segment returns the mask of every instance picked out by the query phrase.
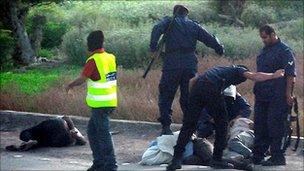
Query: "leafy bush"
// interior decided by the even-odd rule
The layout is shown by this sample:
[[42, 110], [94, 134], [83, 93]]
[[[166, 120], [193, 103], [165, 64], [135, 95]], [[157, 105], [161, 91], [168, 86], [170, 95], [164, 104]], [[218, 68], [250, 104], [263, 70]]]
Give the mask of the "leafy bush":
[[9, 68], [12, 67], [11, 54], [13, 51], [15, 44], [14, 38], [12, 36], [11, 31], [7, 30], [0, 29], [0, 51], [1, 57], [0, 55], [1, 70], [4, 70]]
[[26, 28], [30, 36], [33, 31], [33, 29], [37, 23], [36, 24], [35, 17], [38, 16], [45, 16], [47, 22], [42, 25], [43, 36], [41, 44], [41, 47], [44, 48], [50, 49], [56, 47], [57, 47], [61, 44], [62, 40], [62, 36], [67, 32], [71, 25], [67, 24], [66, 22], [68, 17], [65, 14], [65, 12], [61, 6], [54, 3], [51, 3], [53, 4], [35, 6], [34, 8], [30, 8], [29, 14], [26, 19]]
[[69, 27], [66, 23], [60, 22], [62, 23], [51, 22], [47, 22], [43, 27], [43, 38], [41, 43], [41, 47], [44, 48], [51, 48], [58, 47], [62, 42], [62, 37], [67, 31]]
[[[235, 28], [233, 29], [232, 30], [230, 26], [221, 26], [214, 24], [210, 25], [207, 25], [206, 28], [209, 32], [215, 35], [224, 46], [225, 48], [225, 56], [234, 60], [239, 59], [243, 59], [251, 56], [252, 55], [259, 53], [260, 48], [262, 47], [262, 43], [258, 35], [258, 30], [251, 28], [239, 29]], [[214, 50], [205, 46], [199, 45], [199, 51], [204, 53], [202, 54], [207, 54], [214, 53]]]
[[63, 36], [63, 40], [61, 48], [66, 55], [69, 63], [79, 65], [84, 65], [84, 64], [86, 60], [86, 41], [85, 34], [81, 32], [78, 31], [80, 30], [72, 29]]
[[105, 47], [109, 52], [113, 52], [116, 55], [117, 59], [117, 64], [120, 65], [125, 68], [129, 68], [140, 67], [144, 65], [147, 61], [149, 42], [150, 36], [146, 36], [150, 34], [151, 26], [140, 26], [139, 28], [135, 29], [129, 29], [129, 28], [117, 30], [118, 31], [109, 31], [105, 32]]
[[251, 4], [247, 6], [241, 16], [241, 20], [245, 23], [246, 26], [251, 26], [258, 27], [263, 25], [267, 23], [272, 23], [276, 21], [276, 19], [275, 10], [271, 7], [262, 7], [255, 4]]
[[50, 59], [54, 56], [54, 54], [51, 50], [47, 49], [39, 49], [38, 52], [38, 56], [40, 57], [44, 57]]

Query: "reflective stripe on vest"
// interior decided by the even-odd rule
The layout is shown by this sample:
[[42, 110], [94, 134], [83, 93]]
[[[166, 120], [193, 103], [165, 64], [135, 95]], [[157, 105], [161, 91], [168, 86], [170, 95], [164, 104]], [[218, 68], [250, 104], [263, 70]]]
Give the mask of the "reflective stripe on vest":
[[94, 81], [90, 79], [87, 80], [87, 95], [86, 99], [87, 105], [94, 108], [105, 107], [116, 107], [117, 105], [117, 89], [116, 72], [116, 68], [115, 57], [114, 55], [104, 52], [102, 53], [96, 53], [91, 56], [86, 60], [94, 59], [97, 68], [100, 75], [100, 80]]

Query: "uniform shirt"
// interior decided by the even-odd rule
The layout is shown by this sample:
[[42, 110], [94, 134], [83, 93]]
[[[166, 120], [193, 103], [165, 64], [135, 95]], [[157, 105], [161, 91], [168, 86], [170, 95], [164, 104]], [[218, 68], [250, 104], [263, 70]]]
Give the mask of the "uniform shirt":
[[251, 109], [249, 104], [246, 99], [239, 95], [237, 95], [235, 100], [232, 100], [234, 99], [230, 97], [229, 96], [227, 100], [225, 100], [226, 104], [226, 106], [228, 114], [228, 119], [231, 120], [235, 118], [240, 115], [243, 118], [249, 118], [249, 117], [251, 113]]
[[[229, 121], [235, 118], [240, 115], [243, 118], [249, 118], [249, 117], [251, 113], [251, 109], [249, 104], [246, 99], [239, 95], [237, 95], [235, 101], [234, 99], [229, 97], [225, 98], [226, 107]], [[200, 122], [202, 123], [209, 122], [211, 119], [212, 114], [210, 113], [209, 112], [207, 108], [204, 108], [201, 113], [199, 121]]]
[[[273, 73], [279, 69], [285, 69], [285, 76], [296, 76], [295, 64], [295, 60], [294, 55], [291, 49], [284, 43], [280, 40], [273, 45], [269, 46], [265, 46], [261, 51], [261, 52], [257, 57], [256, 63], [257, 67], [257, 72], [262, 72]], [[263, 101], [269, 101], [272, 99], [278, 99], [285, 98], [286, 86], [286, 78], [282, 77], [283, 78], [279, 78], [261, 82], [256, 82], [254, 88], [254, 92], [256, 100]]]
[[[170, 30], [166, 33], [165, 40], [165, 57], [163, 63], [163, 70], [190, 68], [191, 69], [197, 69], [197, 59], [195, 53], [197, 41], [198, 40], [204, 43], [205, 45], [214, 49], [219, 53], [223, 52], [223, 48], [220, 44], [216, 37], [207, 32], [204, 28], [199, 25], [198, 23], [191, 20], [186, 16], [182, 15], [178, 15], [175, 19], [173, 25]], [[159, 23], [154, 26], [152, 30], [150, 44], [150, 48], [151, 52], [157, 51], [157, 46], [160, 36], [164, 34], [170, 23], [172, 18], [168, 17], [164, 17]]]
[[240, 66], [233, 65], [231, 66], [223, 66], [225, 67], [220, 66], [214, 67], [208, 70], [203, 74], [199, 76], [198, 80], [202, 80], [206, 79], [212, 83], [215, 87], [217, 89], [221, 91], [230, 86], [231, 85], [237, 85], [241, 83], [246, 81], [247, 79], [244, 75], [245, 72], [249, 71], [249, 70], [245, 68]]

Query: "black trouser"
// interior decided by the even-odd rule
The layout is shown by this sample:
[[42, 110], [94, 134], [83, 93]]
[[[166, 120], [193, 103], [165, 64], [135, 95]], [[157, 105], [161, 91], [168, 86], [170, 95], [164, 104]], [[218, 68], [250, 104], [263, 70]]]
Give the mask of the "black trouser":
[[179, 100], [182, 111], [185, 113], [187, 109], [188, 98], [189, 92], [188, 88], [189, 84], [189, 80], [195, 76], [196, 70], [194, 69], [174, 69], [172, 70], [163, 70], [163, 71], [159, 86], [159, 100], [158, 104], [159, 106], [160, 118], [158, 119], [161, 123], [163, 125], [170, 125], [172, 121], [172, 109], [171, 109], [174, 98], [178, 87], [180, 87], [180, 100]]
[[281, 157], [285, 151], [283, 142], [285, 134], [286, 128], [287, 113], [289, 112], [290, 108], [287, 104], [285, 99], [277, 99], [272, 101], [255, 101], [254, 116], [254, 129], [255, 139], [253, 153], [255, 158], [263, 158], [265, 153], [270, 147], [270, 151], [272, 156], [277, 156]]
[[177, 141], [177, 145], [174, 148], [174, 158], [180, 159], [184, 150], [185, 145], [187, 144], [190, 138], [194, 132], [197, 126], [197, 122], [203, 108], [207, 107], [215, 122], [215, 140], [213, 156], [213, 160], [221, 160], [223, 152], [227, 144], [227, 130], [228, 122], [227, 111], [226, 111], [224, 98], [221, 94], [219, 90], [216, 89], [214, 85], [206, 80], [198, 80], [193, 86], [189, 96], [189, 103], [188, 107], [189, 109], [185, 114], [183, 120], [183, 124]]

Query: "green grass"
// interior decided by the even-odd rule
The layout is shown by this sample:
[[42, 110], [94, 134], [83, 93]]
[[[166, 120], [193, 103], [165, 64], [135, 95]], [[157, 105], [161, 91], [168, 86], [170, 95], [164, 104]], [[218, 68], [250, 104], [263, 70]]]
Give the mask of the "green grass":
[[23, 73], [13, 72], [12, 71], [8, 72], [4, 72], [0, 73], [1, 83], [0, 81], [1, 91], [6, 91], [13, 92], [12, 88], [16, 88], [19, 89], [15, 91], [19, 91], [28, 95], [33, 95], [38, 94], [46, 90], [50, 87], [54, 86], [55, 83], [61, 78], [65, 76], [72, 77], [76, 77], [80, 72], [82, 67], [68, 65], [64, 65], [59, 67], [50, 69], [37, 69], [29, 70]]

